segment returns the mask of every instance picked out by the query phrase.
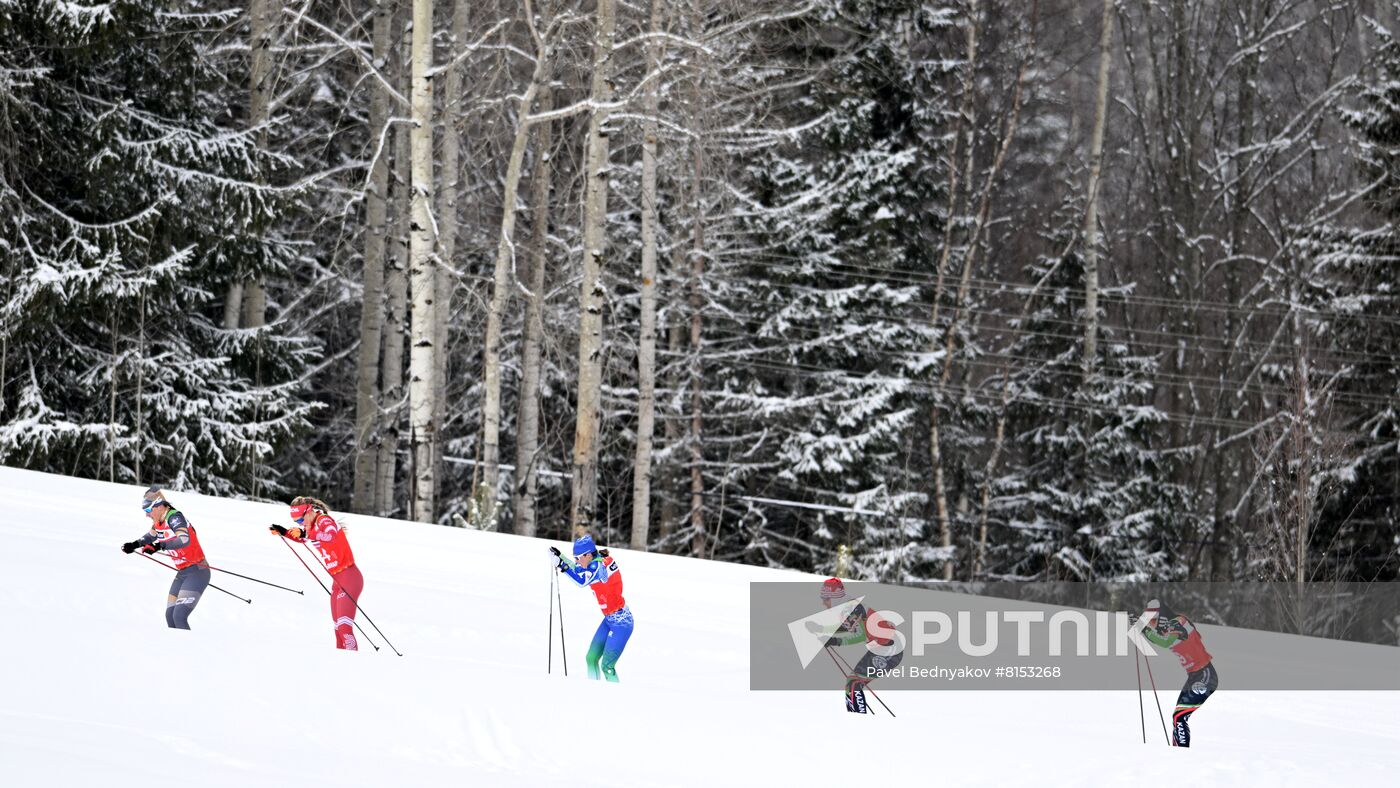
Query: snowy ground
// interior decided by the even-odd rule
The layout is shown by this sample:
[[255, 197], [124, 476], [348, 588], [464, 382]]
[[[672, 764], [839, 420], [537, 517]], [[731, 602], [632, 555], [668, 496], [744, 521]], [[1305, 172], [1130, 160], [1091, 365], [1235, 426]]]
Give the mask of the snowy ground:
[[[613, 686], [584, 680], [582, 656], [599, 616], [590, 592], [563, 589], [571, 676], [545, 675], [549, 567], [542, 540], [349, 516], [345, 522], [366, 582], [363, 606], [404, 654], [335, 651], [325, 595], [265, 526], [285, 518], [285, 507], [170, 493], [172, 500], [192, 519], [212, 564], [305, 590], [305, 598], [216, 573], [213, 582], [254, 600], [250, 606], [211, 589], [192, 618], [193, 632], [166, 630], [163, 612], [171, 572], [117, 548], [145, 531], [136, 488], [0, 468], [0, 622], [0, 786], [239, 786], [577, 786], [886, 785], [1108, 785], [1149, 784], [1310, 786], [1393, 782], [1400, 744], [1400, 693], [1281, 693], [1220, 691], [1192, 720], [1195, 748], [1168, 749], [1150, 715], [1149, 745], [1141, 744], [1135, 693], [882, 692], [899, 718], [847, 714], [839, 693], [755, 693], [748, 690], [748, 580], [805, 579], [803, 575], [615, 550], [637, 626]], [[1161, 701], [1170, 708], [1180, 676], [1173, 672]]]

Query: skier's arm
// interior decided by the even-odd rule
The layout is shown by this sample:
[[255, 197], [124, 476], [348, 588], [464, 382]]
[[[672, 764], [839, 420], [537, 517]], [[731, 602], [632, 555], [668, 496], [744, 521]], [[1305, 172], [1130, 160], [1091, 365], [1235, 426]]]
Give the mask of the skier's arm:
[[330, 516], [322, 516], [310, 528], [300, 529], [303, 541], [317, 541], [325, 543], [333, 541], [336, 535], [340, 530], [340, 526]]
[[825, 645], [829, 647], [849, 645], [864, 642], [866, 639], [863, 633], [855, 632], [845, 633], [839, 632], [827, 640]]
[[838, 646], [851, 645], [866, 642], [866, 628], [867, 614], [862, 604], [857, 606], [827, 642], [826, 646]]
[[589, 566], [585, 567], [561, 557], [562, 573], [571, 579], [580, 586], [586, 586], [598, 581], [598, 576], [601, 570], [601, 563], [595, 559]]
[[[1143, 633], [1148, 641], [1162, 648], [1170, 648], [1182, 639], [1172, 621], [1159, 621], [1152, 625], [1144, 626]], [[1166, 632], [1161, 631], [1157, 627], [1164, 624], [1167, 628]]]
[[121, 548], [123, 552], [129, 554], [139, 549], [148, 554], [161, 548], [153, 545], [157, 537], [155, 533], [148, 532], [136, 540], [123, 544]]
[[188, 547], [191, 542], [188, 522], [181, 513], [173, 513], [166, 519], [166, 525], [173, 531], [173, 536], [167, 540], [161, 541], [154, 534], [150, 534], [153, 546], [161, 550], [178, 550]]

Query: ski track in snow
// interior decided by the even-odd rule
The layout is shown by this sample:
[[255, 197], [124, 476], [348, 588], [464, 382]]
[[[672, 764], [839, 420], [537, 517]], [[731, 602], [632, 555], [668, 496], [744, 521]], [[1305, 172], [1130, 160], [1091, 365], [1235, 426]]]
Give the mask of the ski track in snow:
[[[1231, 692], [1227, 683], [1192, 717], [1193, 749], [1168, 749], [1148, 695], [1148, 745], [1142, 745], [1135, 692], [880, 692], [900, 718], [846, 714], [836, 675], [831, 693], [755, 692], [748, 690], [748, 581], [813, 581], [813, 576], [614, 549], [638, 626], [618, 666], [621, 685], [586, 681], [582, 656], [600, 617], [591, 592], [561, 584], [570, 675], [545, 674], [550, 562], [544, 540], [347, 515], [342, 520], [366, 579], [363, 606], [406, 656], [397, 658], [363, 617], [359, 621], [382, 651], [337, 652], [325, 594], [266, 528], [286, 518], [286, 507], [168, 492], [194, 523], [211, 564], [306, 592], [304, 597], [215, 572], [214, 583], [254, 601], [250, 606], [210, 588], [191, 619], [192, 633], [168, 630], [162, 617], [171, 572], [117, 548], [147, 530], [138, 502], [141, 488], [0, 468], [0, 544], [0, 786], [213, 787], [578, 786], [764, 786], [832, 783], [1014, 786], [1142, 784], [1166, 779], [1194, 785], [1309, 786], [1392, 782], [1400, 748], [1400, 692]], [[1159, 679], [1161, 703], [1169, 715], [1182, 675], [1174, 669]]]

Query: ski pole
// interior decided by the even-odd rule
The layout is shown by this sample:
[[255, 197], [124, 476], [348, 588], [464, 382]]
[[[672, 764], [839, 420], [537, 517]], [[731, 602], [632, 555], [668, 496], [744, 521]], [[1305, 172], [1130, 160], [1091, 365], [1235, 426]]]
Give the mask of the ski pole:
[[[556, 595], [559, 611], [559, 626], [561, 637], [561, 659], [564, 669], [564, 674], [567, 678], [567, 653], [564, 629], [564, 618], [562, 608], [562, 594], [558, 592], [556, 586]], [[557, 574], [554, 579], [557, 584]]]
[[[395, 654], [400, 657], [404, 655], [396, 649], [382, 631], [365, 612], [360, 606], [356, 598], [352, 595], [337, 582], [332, 574], [331, 579], [333, 584], [349, 598], [351, 599], [356, 608], [376, 630]], [[311, 551], [310, 547], [303, 542], [303, 546], [309, 554], [314, 555]]]
[[[244, 598], [218, 586], [210, 583], [209, 587], [220, 591], [246, 603], [251, 604], [251, 599]], [[173, 566], [165, 563], [154, 558], [144, 552], [140, 552], [139, 554], [151, 561], [159, 565], [177, 572], [180, 571]]]
[[1174, 746], [1170, 735], [1167, 731], [1161, 706], [1160, 701], [1150, 667], [1150, 664], [1145, 655], [1143, 661], [1147, 668], [1148, 673], [1154, 699], [1156, 701], [1159, 713], [1159, 722], [1161, 723], [1166, 741], [1169, 746]]
[[[854, 671], [834, 649], [829, 646], [825, 649], [837, 664], [838, 670], [842, 671], [844, 675], [854, 675]], [[871, 693], [892, 718], [896, 716], [871, 687], [867, 683], [864, 689], [868, 689]]]
[[[824, 650], [832, 660], [834, 665], [845, 678], [848, 674], [848, 672], [837, 659], [836, 655], [834, 654], [829, 646], [824, 646]], [[854, 691], [846, 692], [847, 696], [848, 710], [854, 707]]]
[[1141, 682], [1141, 665], [1142, 655], [1139, 650], [1135, 650], [1135, 668], [1137, 676], [1137, 684], [1140, 712], [1140, 721], [1142, 732], [1142, 740], [1144, 744], [1146, 743], [1145, 726], [1145, 713], [1143, 705]]
[[[330, 597], [330, 591], [304, 560], [292, 549], [290, 544], [287, 544], [288, 548], [298, 560], [307, 570]], [[360, 626], [352, 618], [352, 623], [359, 632], [370, 644], [377, 652], [380, 648], [368, 636]], [[286, 543], [285, 536], [281, 540]]]
[[554, 611], [555, 602], [554, 597], [557, 585], [554, 568], [551, 568], [551, 578], [549, 603], [548, 646], [547, 673], [552, 675], [552, 639]]
[[237, 577], [266, 585], [283, 590], [305, 596], [302, 591], [289, 588], [266, 581], [244, 575], [217, 567], [210, 566], [210, 569]]

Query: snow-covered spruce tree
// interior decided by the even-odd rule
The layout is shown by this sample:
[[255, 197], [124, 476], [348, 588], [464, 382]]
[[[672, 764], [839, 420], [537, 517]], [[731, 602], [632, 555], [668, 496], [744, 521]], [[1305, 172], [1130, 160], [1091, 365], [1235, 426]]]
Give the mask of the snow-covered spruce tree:
[[1400, 32], [1377, 27], [1374, 65], [1342, 119], [1354, 136], [1362, 185], [1371, 189], [1364, 202], [1365, 211], [1346, 225], [1337, 223], [1312, 232], [1301, 244], [1310, 272], [1308, 299], [1314, 311], [1308, 320], [1320, 334], [1322, 350], [1336, 349], [1346, 373], [1337, 380], [1331, 413], [1354, 438], [1350, 461], [1332, 471], [1336, 494], [1329, 499], [1312, 535], [1313, 576], [1367, 582], [1398, 579], [1396, 553], [1400, 546], [1400, 448], [1400, 321], [1400, 219]]
[[765, 33], [771, 84], [792, 78], [800, 86], [773, 103], [768, 125], [790, 129], [750, 156], [737, 176], [743, 251], [717, 266], [709, 289], [722, 308], [713, 310], [705, 333], [715, 348], [705, 359], [708, 409], [720, 415], [712, 429], [755, 436], [734, 448], [734, 455], [756, 466], [732, 492], [882, 512], [885, 516], [853, 515], [767, 507], [749, 511], [730, 548], [747, 550], [749, 560], [829, 571], [839, 543], [853, 547], [855, 576], [893, 580], [920, 576], [930, 558], [919, 522], [925, 502], [918, 404], [928, 391], [914, 382], [925, 375], [933, 335], [927, 323], [928, 288], [914, 281], [927, 275], [940, 233], [941, 156], [949, 107], [942, 89], [947, 59], [939, 49], [949, 25], [949, 10], [939, 3], [838, 0], [821, 6], [813, 16]]
[[[1073, 250], [1064, 257], [1043, 256], [1027, 267], [1026, 282], [1043, 282], [1038, 290], [1015, 288], [1014, 298], [1031, 300], [1025, 319], [1012, 322], [1013, 341], [1007, 354], [1017, 366], [1010, 371], [1006, 459], [993, 482], [989, 518], [995, 538], [989, 540], [986, 576], [1005, 579], [1146, 581], [1183, 578], [1189, 557], [1177, 540], [1188, 500], [1184, 490], [1171, 481], [1167, 460], [1154, 448], [1166, 415], [1151, 404], [1152, 380], [1158, 364], [1155, 356], [1139, 353], [1109, 325], [1100, 327], [1094, 373], [1084, 379], [1082, 334], [1072, 328], [1081, 318], [1084, 305], [1082, 256]], [[1064, 250], [1083, 212], [1074, 210], [1051, 240]]]
[[29, 42], [0, 53], [0, 259], [5, 267], [0, 311], [0, 463], [127, 482], [154, 482], [219, 494], [267, 494], [277, 490], [277, 476], [264, 463], [304, 423], [311, 406], [300, 398], [290, 373], [315, 354], [310, 342], [281, 336], [274, 326], [231, 332], [220, 327], [220, 299], [230, 269], [256, 256], [249, 268], [272, 272], [287, 262], [284, 250], [250, 243], [242, 229], [278, 214], [282, 191], [255, 184], [255, 173], [278, 170], [286, 161], [261, 154], [248, 133], [211, 124], [223, 102], [221, 76], [209, 72], [196, 51], [219, 18], [167, 14], [157, 2], [116, 2], [93, 8], [43, 2], [0, 5], [0, 40]]

